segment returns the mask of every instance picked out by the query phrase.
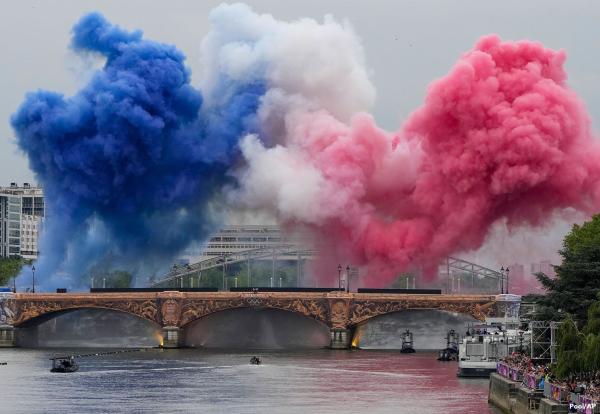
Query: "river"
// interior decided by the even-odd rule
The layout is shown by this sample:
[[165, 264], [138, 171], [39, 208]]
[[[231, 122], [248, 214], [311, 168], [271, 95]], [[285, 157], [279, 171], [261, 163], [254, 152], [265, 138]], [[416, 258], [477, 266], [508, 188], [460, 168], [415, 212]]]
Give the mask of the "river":
[[[53, 349], [13, 349], [0, 349], [0, 361], [9, 363], [0, 367], [0, 413], [229, 413], [434, 413], [439, 414], [494, 413], [487, 403], [488, 379], [457, 379], [455, 362], [438, 362], [431, 351], [405, 355], [395, 351], [335, 351], [329, 350], [293, 351], [211, 351], [194, 349], [162, 350], [157, 349], [80, 359], [80, 371], [72, 374], [51, 374], [48, 358], [60, 351]], [[264, 363], [260, 366], [248, 365], [251, 355], [260, 355]], [[75, 353], [90, 353], [98, 350], [82, 349], [67, 351]]]

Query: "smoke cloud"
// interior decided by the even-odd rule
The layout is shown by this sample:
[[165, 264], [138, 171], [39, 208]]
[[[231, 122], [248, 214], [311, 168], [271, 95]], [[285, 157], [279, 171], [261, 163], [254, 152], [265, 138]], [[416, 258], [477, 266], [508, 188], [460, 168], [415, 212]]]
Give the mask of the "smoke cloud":
[[[441, 259], [450, 254], [476, 249], [482, 245], [492, 225], [502, 219], [508, 227], [545, 225], [557, 211], [571, 208], [590, 214], [598, 208], [599, 149], [591, 134], [588, 116], [582, 103], [566, 84], [565, 52], [547, 49], [535, 42], [504, 42], [494, 35], [481, 38], [472, 51], [463, 56], [448, 75], [431, 84], [424, 105], [413, 113], [399, 131], [391, 133], [378, 129], [369, 115], [358, 112], [347, 125], [325, 108], [318, 110], [299, 109], [288, 114], [285, 120], [285, 143], [268, 150], [256, 138], [247, 137], [241, 147], [249, 166], [239, 176], [242, 192], [240, 197], [251, 206], [273, 209], [283, 221], [307, 224], [330, 247], [328, 261], [368, 265], [367, 285], [384, 285], [394, 279], [398, 273], [416, 265], [433, 276]], [[295, 184], [302, 189], [299, 202], [299, 192], [291, 189]], [[268, 174], [267, 170], [283, 171], [281, 175]]]
[[144, 39], [140, 31], [129, 32], [111, 24], [95, 12], [84, 17], [73, 28], [72, 48], [79, 53], [100, 55], [106, 62], [85, 87], [74, 96], [67, 98], [56, 92], [40, 91], [29, 94], [11, 121], [16, 132], [19, 147], [28, 154], [31, 167], [44, 187], [48, 210], [41, 248], [43, 253], [37, 267], [43, 286], [77, 286], [88, 282], [76, 279], [93, 264], [102, 263], [139, 272], [163, 265], [192, 241], [202, 239], [217, 228], [220, 217], [212, 206], [222, 186], [232, 180], [225, 174], [237, 157], [237, 141], [240, 135], [256, 130], [256, 111], [265, 88], [258, 80], [234, 81], [224, 75], [214, 81], [220, 85], [214, 89], [226, 92], [221, 100], [209, 106], [204, 104], [202, 94], [190, 85], [190, 73], [184, 62], [185, 56], [174, 47]]
[[[202, 241], [221, 219], [221, 211], [250, 212], [274, 217], [288, 228], [305, 227], [328, 251], [320, 269], [335, 269], [326, 263], [351, 263], [369, 268], [365, 285], [384, 286], [400, 272], [416, 266], [431, 276], [444, 256], [479, 248], [499, 221], [509, 229], [543, 225], [567, 208], [589, 215], [599, 207], [600, 153], [590, 131], [590, 122], [583, 104], [569, 87], [564, 69], [565, 51], [553, 51], [534, 41], [506, 42], [495, 36], [485, 36], [461, 58], [448, 75], [431, 84], [424, 103], [395, 133], [380, 129], [367, 112], [375, 99], [360, 41], [348, 23], [326, 17], [321, 23], [307, 18], [287, 23], [253, 12], [247, 5], [220, 5], [210, 15], [212, 29], [202, 42], [201, 92], [191, 86], [183, 55], [173, 47], [146, 40], [139, 31], [129, 32], [112, 25], [96, 13], [86, 16], [74, 27], [72, 45], [76, 51], [101, 55], [107, 62], [84, 89], [72, 97], [41, 91], [29, 95], [12, 120], [19, 141], [47, 194], [49, 211], [39, 267], [48, 279], [59, 269], [71, 272], [102, 260], [134, 267], [159, 268], [193, 241]], [[338, 276], [333, 270], [323, 271], [322, 280]]]

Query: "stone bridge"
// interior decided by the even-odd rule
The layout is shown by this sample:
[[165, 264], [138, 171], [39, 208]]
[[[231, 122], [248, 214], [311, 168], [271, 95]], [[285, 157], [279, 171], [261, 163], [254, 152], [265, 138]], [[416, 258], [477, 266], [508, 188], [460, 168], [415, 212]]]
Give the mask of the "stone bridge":
[[352, 330], [358, 325], [377, 316], [410, 309], [433, 309], [466, 314], [478, 320], [482, 320], [501, 311], [499, 297], [492, 295], [434, 295], [325, 292], [190, 292], [165, 291], [161, 292], [93, 293], [52, 293], [32, 294], [20, 293], [0, 298], [0, 324], [16, 328], [36, 325], [63, 313], [78, 309], [99, 308], [127, 313], [152, 322], [162, 329], [165, 347], [178, 347], [182, 342], [183, 333], [187, 325], [205, 316], [228, 309], [258, 307], [284, 310], [297, 313], [326, 325], [331, 330], [331, 348], [345, 348], [349, 346]]

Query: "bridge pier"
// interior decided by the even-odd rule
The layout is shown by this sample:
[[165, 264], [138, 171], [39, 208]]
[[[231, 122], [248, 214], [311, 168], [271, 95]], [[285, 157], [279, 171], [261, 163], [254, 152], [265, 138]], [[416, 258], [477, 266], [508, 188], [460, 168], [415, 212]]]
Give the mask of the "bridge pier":
[[353, 334], [352, 330], [348, 329], [340, 328], [332, 328], [330, 331], [331, 340], [330, 345], [330, 349], [349, 349], [351, 344]]
[[12, 347], [16, 346], [16, 336], [15, 327], [8, 325], [2, 325], [0, 328], [0, 348], [8, 347]]
[[162, 333], [161, 331], [162, 339], [162, 348], [179, 348], [183, 346], [184, 342], [184, 330], [178, 327], [174, 326], [167, 326], [162, 328]]

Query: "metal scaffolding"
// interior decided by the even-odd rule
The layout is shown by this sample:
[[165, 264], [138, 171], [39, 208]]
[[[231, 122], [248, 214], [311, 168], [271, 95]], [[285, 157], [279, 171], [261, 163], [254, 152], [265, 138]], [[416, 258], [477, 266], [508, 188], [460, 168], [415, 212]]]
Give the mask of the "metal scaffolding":
[[550, 321], [529, 321], [529, 329], [531, 333], [530, 356], [531, 360], [549, 360], [553, 364], [556, 360], [556, 354], [557, 332], [562, 322]]

